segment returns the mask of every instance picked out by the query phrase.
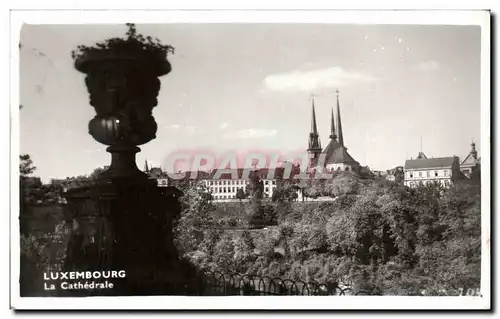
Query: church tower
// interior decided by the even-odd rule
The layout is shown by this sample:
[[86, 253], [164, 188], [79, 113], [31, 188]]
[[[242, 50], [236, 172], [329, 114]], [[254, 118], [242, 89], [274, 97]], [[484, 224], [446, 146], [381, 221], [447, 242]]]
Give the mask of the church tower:
[[477, 161], [478, 158], [477, 157], [476, 145], [473, 141], [471, 144], [471, 151], [470, 153], [473, 158], [473, 159]]
[[342, 123], [340, 112], [339, 92], [337, 89], [336, 108], [337, 115], [335, 120], [333, 107], [331, 111], [331, 126], [330, 141], [323, 151], [325, 155], [325, 165], [327, 171], [359, 171], [359, 163], [347, 152], [347, 148], [344, 143]]
[[315, 112], [314, 99], [313, 97], [312, 104], [312, 112], [311, 127], [311, 131], [309, 134], [309, 142], [307, 151], [308, 151], [310, 162], [315, 163], [318, 159], [320, 155], [322, 150], [318, 132], [317, 128]]

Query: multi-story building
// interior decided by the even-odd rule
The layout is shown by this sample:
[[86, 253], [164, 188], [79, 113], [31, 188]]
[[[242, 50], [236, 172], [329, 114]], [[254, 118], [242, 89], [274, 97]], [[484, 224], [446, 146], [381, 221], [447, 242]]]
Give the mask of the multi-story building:
[[[243, 170], [234, 170], [236, 171], [225, 174], [220, 175], [220, 177], [214, 178], [214, 171], [207, 177], [202, 180], [205, 185], [210, 191], [214, 200], [225, 200], [238, 199], [238, 192], [247, 193], [247, 188], [250, 182], [248, 179], [243, 179]], [[233, 179], [235, 173], [237, 175], [237, 179]]]
[[[189, 181], [201, 181], [212, 194], [213, 200], [218, 201], [227, 201], [240, 199], [238, 193], [243, 194], [245, 198], [249, 194], [247, 189], [250, 183], [250, 179], [243, 176], [248, 175], [257, 174], [263, 187], [263, 198], [272, 198], [274, 191], [277, 186], [277, 180], [282, 172], [282, 168], [276, 168], [274, 178], [268, 178], [268, 169], [251, 169], [249, 172], [244, 169], [226, 170], [222, 174], [218, 174], [216, 169], [210, 172], [197, 172], [196, 178], [191, 178], [192, 172], [183, 172], [185, 179]], [[152, 179], [156, 179], [159, 187], [165, 187], [170, 186], [172, 182], [167, 173], [158, 168], [153, 168], [149, 169], [146, 162], [144, 171], [148, 173]]]
[[415, 159], [406, 160], [404, 168], [404, 185], [413, 188], [419, 186], [427, 185], [436, 182], [441, 184], [442, 186], [447, 187], [451, 186], [453, 182], [462, 177], [458, 156], [434, 158], [429, 158], [421, 151]]

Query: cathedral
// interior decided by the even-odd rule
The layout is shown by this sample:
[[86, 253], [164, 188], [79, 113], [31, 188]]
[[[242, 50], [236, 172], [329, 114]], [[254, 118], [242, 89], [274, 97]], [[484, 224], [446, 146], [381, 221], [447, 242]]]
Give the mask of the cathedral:
[[331, 130], [329, 138], [330, 138], [328, 145], [323, 150], [317, 128], [314, 101], [314, 98], [312, 102], [312, 108], [311, 131], [309, 134], [308, 152], [312, 170], [317, 171], [319, 166], [323, 166], [327, 172], [340, 171], [351, 171], [358, 172], [360, 168], [359, 163], [348, 153], [347, 148], [344, 143], [343, 131], [341, 121], [339, 97], [339, 93], [337, 90], [336, 121], [336, 126], [333, 108], [331, 114]]

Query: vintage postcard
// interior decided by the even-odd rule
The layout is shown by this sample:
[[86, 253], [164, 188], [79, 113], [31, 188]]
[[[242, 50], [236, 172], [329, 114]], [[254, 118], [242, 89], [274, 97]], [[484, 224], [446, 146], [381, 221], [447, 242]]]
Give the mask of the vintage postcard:
[[490, 309], [490, 15], [488, 11], [244, 11], [237, 14], [225, 11], [100, 11], [12, 11], [11, 20], [12, 97], [11, 306], [20, 309]]

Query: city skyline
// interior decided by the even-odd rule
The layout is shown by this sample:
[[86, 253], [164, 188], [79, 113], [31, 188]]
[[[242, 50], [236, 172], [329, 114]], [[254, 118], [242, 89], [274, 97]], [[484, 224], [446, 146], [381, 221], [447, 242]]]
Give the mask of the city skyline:
[[[315, 103], [319, 134], [324, 146], [328, 141], [331, 109], [336, 105], [335, 90], [339, 89], [345, 143], [354, 158], [375, 170], [384, 170], [403, 165], [405, 160], [416, 156], [421, 149], [430, 157], [458, 155], [462, 161], [469, 152], [472, 139], [480, 146], [480, 28], [472, 26], [318, 25], [261, 25], [257, 24], [205, 25], [140, 25], [136, 26], [140, 33], [156, 36], [176, 48], [176, 54], [169, 58], [173, 67], [172, 73], [160, 78], [162, 83], [158, 106], [152, 111], [159, 126], [156, 139], [142, 147], [136, 158], [139, 169], [146, 159], [155, 166], [160, 166], [168, 154], [182, 149], [243, 152], [254, 149], [280, 150], [284, 152], [300, 150], [305, 151], [310, 128], [311, 94], [315, 94]], [[34, 173], [48, 183], [50, 179], [87, 174], [97, 167], [110, 164], [110, 154], [87, 133], [87, 123], [94, 115], [83, 81], [84, 77], [73, 68], [70, 51], [80, 44], [90, 45], [112, 36], [123, 36], [126, 29], [124, 25], [38, 25], [24, 25], [21, 34], [20, 70], [21, 74], [20, 151], [31, 155], [38, 170]]]

